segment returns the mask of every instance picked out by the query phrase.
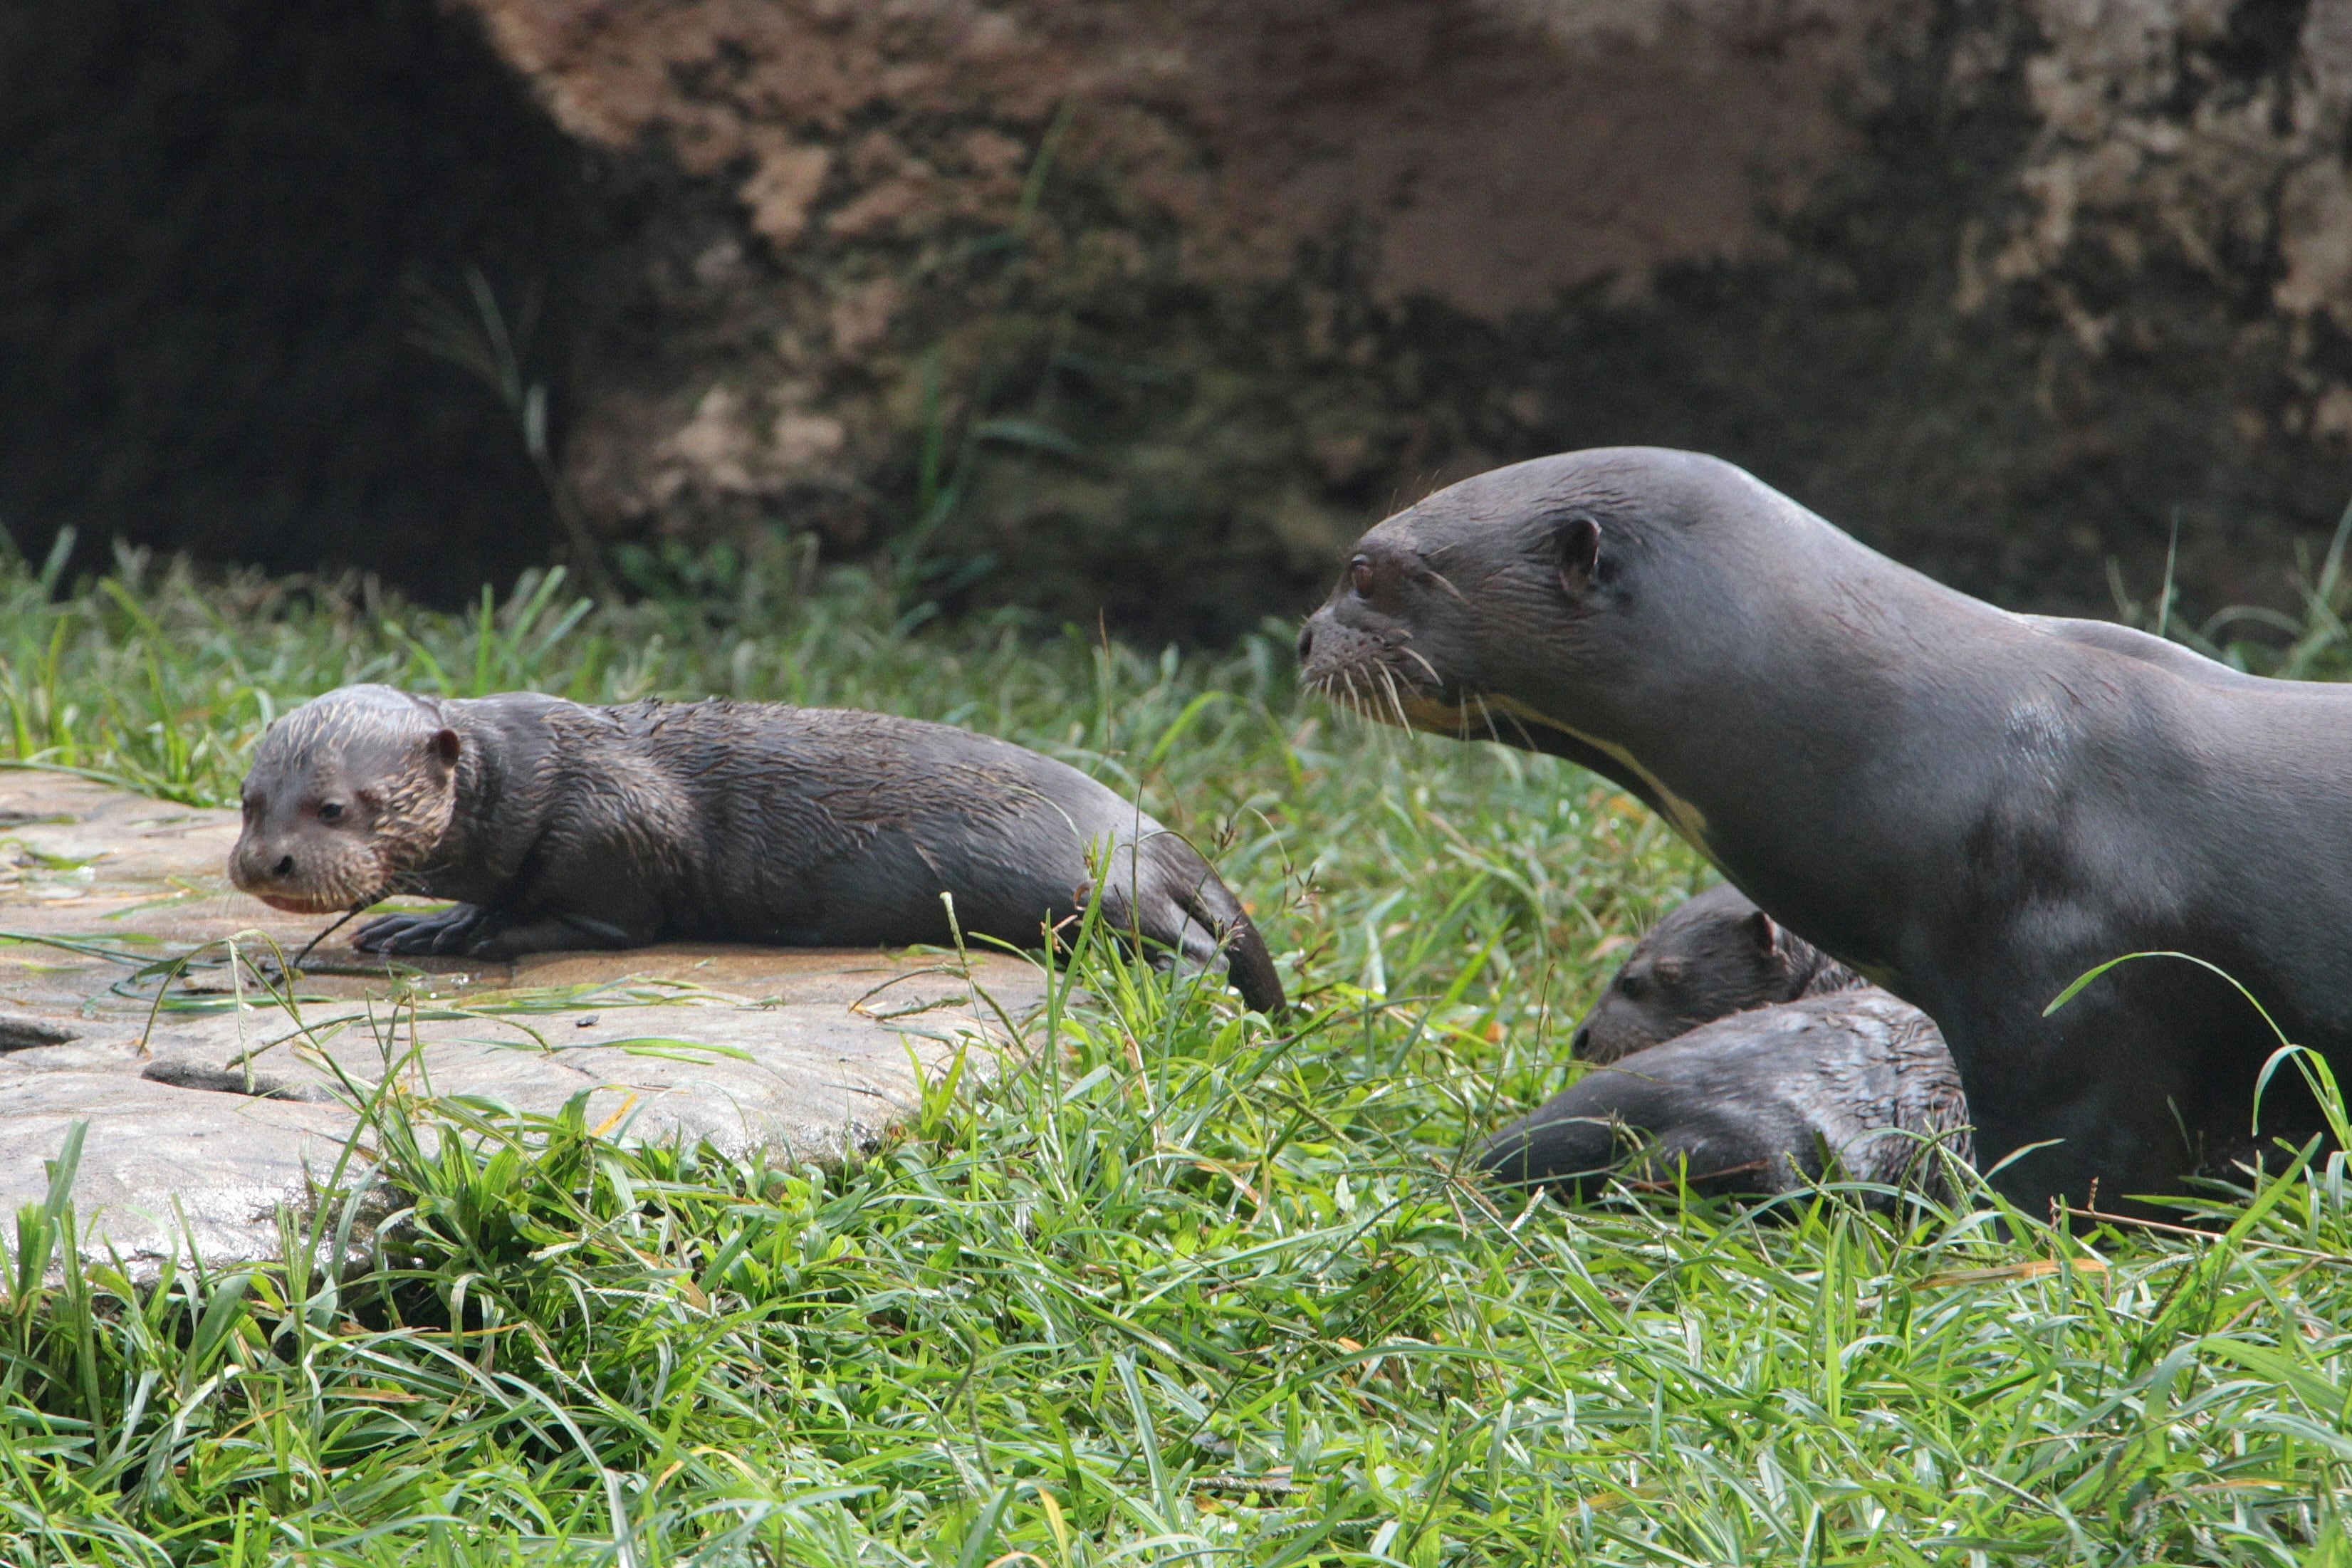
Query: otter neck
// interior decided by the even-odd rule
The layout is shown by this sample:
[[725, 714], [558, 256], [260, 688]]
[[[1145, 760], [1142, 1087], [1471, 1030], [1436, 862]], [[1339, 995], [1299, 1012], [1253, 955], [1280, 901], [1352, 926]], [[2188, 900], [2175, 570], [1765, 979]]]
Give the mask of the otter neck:
[[541, 805], [531, 785], [536, 770], [518, 765], [513, 737], [488, 702], [450, 700], [439, 704], [441, 721], [459, 734], [463, 742], [453, 782], [454, 800], [450, 822], [423, 866], [402, 879], [410, 890], [424, 896], [476, 903], [493, 902], [514, 880], [529, 846], [537, 840]]
[[1867, 982], [1859, 973], [1840, 963], [1817, 947], [1784, 930], [1780, 934], [1779, 942], [1791, 988], [1790, 999], [1843, 993], [1860, 988]]
[[[1744, 582], [1712, 597], [1730, 621], [1708, 656], [1679, 659], [1675, 681], [1643, 684], [1586, 734], [1553, 719], [1585, 745], [1561, 752], [1636, 793], [1743, 891], [1805, 937], [1882, 984], [1896, 978], [1905, 933], [1896, 929], [1845, 930], [1836, 911], [1889, 907], [1887, 893], [1916, 884], [1925, 868], [1957, 863], [1966, 847], [1936, 840], [1971, 818], [1968, 811], [1891, 827], [1853, 809], [1855, 799], [1990, 799], [2002, 786], [2003, 719], [2032, 679], [2001, 612], [1955, 593], [1821, 524], [1815, 536], [1766, 541], [1779, 549], [1779, 569], [1766, 574], [1725, 562]], [[1803, 847], [1840, 843], [1841, 854], [1824, 857]], [[1953, 778], [1955, 756], [1981, 776]], [[1926, 732], [1939, 738], [1935, 747], [1914, 742]], [[1539, 691], [1529, 707], [1554, 709]]]

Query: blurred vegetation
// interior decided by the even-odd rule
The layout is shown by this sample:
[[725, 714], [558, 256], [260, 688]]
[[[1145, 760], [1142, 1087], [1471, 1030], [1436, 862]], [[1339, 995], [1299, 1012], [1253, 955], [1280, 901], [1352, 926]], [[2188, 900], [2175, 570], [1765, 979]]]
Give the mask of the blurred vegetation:
[[2169, 568], [2151, 602], [2133, 599], [2111, 563], [2110, 585], [2122, 620], [2182, 643], [2243, 671], [2283, 679], [2335, 680], [2352, 676], [2352, 580], [2346, 572], [2347, 547], [2352, 547], [2352, 504], [2347, 506], [2326, 548], [2316, 554], [2303, 542], [2295, 542], [2289, 582], [2297, 615], [2267, 605], [2235, 605], [2223, 608], [2199, 623], [2189, 623], [2179, 615], [2179, 591]]
[[147, 1292], [110, 1267], [47, 1273], [73, 1241], [69, 1188], [0, 1229], [0, 1562], [16, 1564], [955, 1564], [961, 1568], [1125, 1563], [2344, 1563], [2352, 1476], [2352, 1210], [2342, 1154], [2319, 1155], [2195, 1222], [2213, 1234], [2107, 1233], [2095, 1249], [1979, 1196], [1957, 1210], [1872, 1215], [1835, 1191], [1759, 1213], [1631, 1195], [1574, 1213], [1487, 1191], [1458, 1172], [1465, 1141], [1559, 1083], [1566, 1028], [1621, 940], [1700, 882], [1695, 858], [1616, 792], [1554, 762], [1339, 722], [1295, 689], [1287, 626], [1270, 626], [1216, 658], [1150, 652], [1007, 615], [941, 625], [880, 576], [823, 571], [784, 549], [623, 563], [694, 589], [616, 608], [587, 606], [549, 573], [466, 615], [426, 614], [355, 583], [207, 575], [125, 553], [110, 575], [65, 590], [61, 562], [0, 570], [0, 692], [14, 755], [199, 803], [228, 799], [257, 730], [302, 696], [357, 679], [462, 695], [528, 685], [591, 700], [713, 694], [875, 707], [971, 725], [1072, 760], [1195, 837], [1254, 905], [1306, 1009], [1277, 1026], [1205, 987], [1083, 952], [1066, 1005], [1033, 1025], [1029, 1065], [980, 1089], [939, 1084], [899, 1139], [845, 1170], [779, 1169], [600, 1141], [576, 1115], [520, 1120], [484, 1104], [381, 1102], [368, 1134], [407, 1211], [399, 1246], [341, 1279], [303, 1262], [347, 1211], [329, 1203], [284, 1268], [214, 1271], [193, 1258]]

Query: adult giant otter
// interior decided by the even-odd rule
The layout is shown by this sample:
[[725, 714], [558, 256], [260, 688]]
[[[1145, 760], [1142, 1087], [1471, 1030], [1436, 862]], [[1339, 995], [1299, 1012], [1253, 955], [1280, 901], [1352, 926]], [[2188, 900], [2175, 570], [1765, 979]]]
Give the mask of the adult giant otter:
[[828, 947], [944, 943], [954, 937], [940, 894], [950, 893], [961, 932], [1032, 947], [1085, 899], [1100, 866], [1106, 927], [1139, 934], [1198, 966], [1222, 966], [1253, 1008], [1279, 1010], [1285, 997], [1260, 933], [1212, 868], [1181, 839], [1076, 769], [1006, 742], [942, 725], [866, 712], [718, 701], [590, 707], [531, 692], [444, 700], [363, 684], [331, 692], [280, 717], [263, 736], [243, 789], [244, 829], [229, 862], [236, 885], [280, 909], [318, 913], [362, 907], [394, 891], [460, 900], [443, 912], [383, 915], [362, 928], [354, 944], [368, 951], [506, 958], [556, 948], [628, 948], [672, 936]]
[[[1737, 468], [1694, 453], [1618, 447], [1508, 466], [1449, 488], [1371, 529], [1300, 644], [1312, 682], [1436, 733], [1492, 739], [1570, 758], [1643, 799], [1776, 920], [1928, 1013], [1951, 1047], [1987, 1161], [2041, 1144], [2000, 1170], [1996, 1184], [2021, 1205], [2175, 1191], [2184, 1174], [2247, 1152], [2252, 1091], [2275, 1037], [2241, 994], [2206, 969], [2171, 958], [2122, 964], [2051, 1016], [2043, 1009], [2086, 970], [2126, 952], [2179, 950], [2217, 965], [2247, 986], [2287, 1034], [2352, 1070], [2352, 689], [2252, 678], [2126, 627], [2003, 613], [1885, 559]], [[2279, 1103], [2265, 1131], [2309, 1126], [2308, 1102]]]

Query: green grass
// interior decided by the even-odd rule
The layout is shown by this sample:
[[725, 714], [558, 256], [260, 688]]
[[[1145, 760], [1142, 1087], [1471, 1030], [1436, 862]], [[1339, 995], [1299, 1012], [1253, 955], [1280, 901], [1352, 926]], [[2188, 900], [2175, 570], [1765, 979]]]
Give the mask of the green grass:
[[940, 1088], [903, 1138], [847, 1171], [757, 1168], [598, 1141], [574, 1117], [523, 1122], [465, 1106], [383, 1106], [376, 1128], [412, 1217], [406, 1250], [340, 1281], [308, 1268], [179, 1275], [141, 1293], [105, 1268], [45, 1284], [71, 1207], [22, 1215], [0, 1268], [0, 1563], [799, 1564], [2029, 1563], [2343, 1563], [2352, 1449], [2352, 1222], [2344, 1160], [2331, 1153], [2206, 1219], [2227, 1238], [2109, 1234], [2101, 1251], [1979, 1204], [1896, 1220], [1832, 1194], [1759, 1215], [1633, 1199], [1572, 1213], [1487, 1194], [1455, 1170], [1464, 1141], [1557, 1085], [1566, 1029], [1610, 960], [1599, 952], [1699, 883], [1695, 859], [1615, 792], [1545, 760], [1361, 729], [1298, 697], [1281, 629], [1215, 658], [1160, 656], [1001, 621], [915, 626], [857, 576], [809, 580], [782, 558], [734, 563], [706, 598], [582, 614], [543, 579], [470, 617], [366, 605], [357, 591], [137, 568], [52, 604], [30, 568], [0, 575], [0, 690], [15, 752], [194, 802], [226, 799], [265, 718], [314, 690], [363, 678], [464, 693], [529, 684], [589, 700], [711, 693], [882, 707], [1000, 732], [1077, 762], [1210, 847], [1265, 925], [1307, 1012], [1273, 1026], [1190, 984], [1089, 953], [1078, 977], [1092, 999], [1036, 1026], [1033, 1065], [977, 1090]]

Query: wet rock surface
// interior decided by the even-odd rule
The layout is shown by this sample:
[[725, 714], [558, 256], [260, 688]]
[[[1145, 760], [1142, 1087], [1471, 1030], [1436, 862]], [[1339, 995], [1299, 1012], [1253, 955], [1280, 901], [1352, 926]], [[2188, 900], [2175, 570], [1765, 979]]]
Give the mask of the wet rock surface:
[[[45, 1201], [76, 1125], [83, 1128], [71, 1194], [86, 1258], [118, 1257], [136, 1279], [197, 1256], [209, 1268], [278, 1256], [282, 1218], [307, 1225], [340, 1162], [347, 1188], [372, 1184], [377, 1152], [362, 1110], [458, 1099], [501, 1112], [550, 1116], [584, 1094], [587, 1126], [632, 1141], [707, 1142], [726, 1154], [830, 1162], [873, 1142], [917, 1103], [923, 1082], [952, 1069], [987, 1073], [1045, 994], [1042, 971], [1011, 956], [769, 950], [721, 944], [672, 944], [625, 953], [541, 953], [509, 964], [461, 960], [387, 963], [329, 939], [300, 967], [289, 994], [274, 977], [325, 922], [281, 914], [228, 888], [222, 869], [237, 816], [156, 802], [58, 773], [0, 770], [0, 1215]], [[359, 1206], [362, 1221], [382, 1212], [381, 1195]]]

